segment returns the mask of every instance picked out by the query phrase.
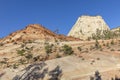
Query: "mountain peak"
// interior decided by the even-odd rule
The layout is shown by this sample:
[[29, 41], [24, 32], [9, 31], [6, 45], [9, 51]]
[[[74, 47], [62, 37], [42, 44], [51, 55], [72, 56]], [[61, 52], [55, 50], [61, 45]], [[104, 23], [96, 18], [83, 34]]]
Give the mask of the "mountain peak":
[[82, 16], [80, 17], [79, 17], [75, 24], [73, 26], [71, 30], [68, 35], [68, 36], [72, 36], [77, 38], [84, 39], [84, 40], [90, 38], [88, 37], [92, 37], [92, 34], [96, 33], [94, 34], [96, 34], [97, 29], [102, 30], [100, 31], [106, 30], [110, 30], [109, 26], [105, 23], [104, 19], [100, 16]]
[[29, 24], [26, 28], [26, 29], [29, 28], [34, 28], [39, 29], [40, 28], [44, 28], [42, 25], [38, 24]]

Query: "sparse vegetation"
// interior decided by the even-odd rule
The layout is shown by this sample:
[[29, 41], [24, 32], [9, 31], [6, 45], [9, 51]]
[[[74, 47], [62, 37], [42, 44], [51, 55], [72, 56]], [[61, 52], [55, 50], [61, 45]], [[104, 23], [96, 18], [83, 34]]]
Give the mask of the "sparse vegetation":
[[3, 46], [5, 44], [1, 43], [0, 42], [0, 46]]
[[97, 58], [97, 60], [100, 60], [100, 58]]
[[101, 46], [96, 38], [95, 47], [97, 49], [101, 48]]
[[64, 54], [69, 55], [73, 54], [75, 52], [71, 49], [73, 48], [67, 45], [63, 45], [65, 46], [62, 46], [62, 52], [63, 50]]
[[120, 51], [120, 49], [117, 50]]
[[58, 54], [57, 53], [56, 58], [60, 58], [62, 57]]
[[82, 58], [82, 60], [85, 60], [85, 58]]
[[32, 40], [28, 40], [28, 43], [33, 43], [33, 41]]
[[53, 44], [49, 45], [51, 44], [46, 44], [45, 46], [45, 50], [48, 55], [51, 53], [52, 53], [52, 49], [54, 45]]
[[90, 48], [90, 50], [93, 50], [95, 47], [91, 45]]
[[106, 46], [109, 47], [109, 42], [107, 42]]
[[118, 38], [120, 33], [120, 32], [113, 31], [115, 32], [108, 30], [104, 30], [102, 31], [98, 29], [96, 31], [96, 35], [95, 33], [93, 34], [92, 35], [92, 39], [96, 40], [96, 39], [100, 40], [98, 39], [106, 39], [104, 40], [108, 39], [111, 39]]
[[103, 46], [106, 46], [105, 42], [104, 44], [103, 42]]
[[26, 62], [27, 61], [23, 58], [19, 60], [20, 65], [21, 64], [25, 64]]
[[25, 59], [26, 58], [29, 60], [33, 58], [33, 54], [29, 53], [25, 55]]
[[114, 45], [115, 44], [113, 39], [111, 42], [111, 45]]
[[113, 49], [111, 49], [111, 51], [116, 51]]
[[103, 48], [100, 48], [100, 51], [103, 51]]
[[81, 47], [77, 47], [78, 50], [81, 51], [82, 51], [82, 48]]
[[17, 54], [21, 55], [19, 56], [24, 56], [25, 50], [23, 49], [21, 50], [17, 50]]
[[17, 64], [13, 64], [13, 69], [17, 69], [18, 67], [18, 65]]

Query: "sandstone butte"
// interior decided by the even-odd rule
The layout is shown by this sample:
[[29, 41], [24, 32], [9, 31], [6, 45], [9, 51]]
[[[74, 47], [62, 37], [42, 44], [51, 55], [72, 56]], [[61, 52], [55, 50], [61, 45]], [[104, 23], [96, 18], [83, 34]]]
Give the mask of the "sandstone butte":
[[75, 24], [74, 24], [72, 28], [68, 34], [68, 36], [71, 36], [77, 38], [83, 39], [84, 40], [89, 38], [87, 37], [92, 37], [92, 34], [96, 33], [97, 29], [102, 30], [100, 31], [106, 30], [110, 30], [110, 28], [109, 27], [101, 16], [83, 16], [79, 17]]

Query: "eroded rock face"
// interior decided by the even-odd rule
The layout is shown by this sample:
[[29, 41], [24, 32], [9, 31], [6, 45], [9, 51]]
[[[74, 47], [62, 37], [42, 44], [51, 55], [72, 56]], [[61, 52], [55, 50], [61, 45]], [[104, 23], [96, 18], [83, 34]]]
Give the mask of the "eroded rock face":
[[89, 38], [87, 37], [91, 37], [94, 32], [95, 34], [97, 29], [98, 29], [102, 31], [105, 30], [110, 30], [109, 26], [105, 23], [104, 19], [100, 16], [83, 16], [79, 17], [75, 24], [74, 24], [72, 28], [68, 34], [68, 36], [70, 36], [82, 39], [84, 40]]
[[12, 33], [6, 37], [2, 39], [0, 39], [0, 43], [9, 43], [18, 42], [31, 41], [38, 40], [47, 41], [62, 40], [80, 40], [72, 37], [68, 37], [63, 35], [59, 35], [42, 26], [43, 25], [35, 24], [31, 24], [27, 26], [25, 26], [27, 27], [23, 29]]

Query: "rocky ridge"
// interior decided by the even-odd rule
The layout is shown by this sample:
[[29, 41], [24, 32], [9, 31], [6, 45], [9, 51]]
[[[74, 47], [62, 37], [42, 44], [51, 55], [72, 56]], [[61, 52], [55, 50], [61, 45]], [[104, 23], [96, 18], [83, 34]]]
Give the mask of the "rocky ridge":
[[78, 40], [80, 39], [76, 39], [72, 37], [68, 37], [63, 35], [59, 35], [49, 30], [41, 25], [37, 24], [30, 24], [32, 25], [28, 25], [26, 28], [12, 33], [6, 37], [0, 40], [1, 43], [6, 43], [19, 42], [30, 41], [39, 40], [43, 41], [41, 40], [46, 41], [44, 40], [48, 41], [61, 40]]

